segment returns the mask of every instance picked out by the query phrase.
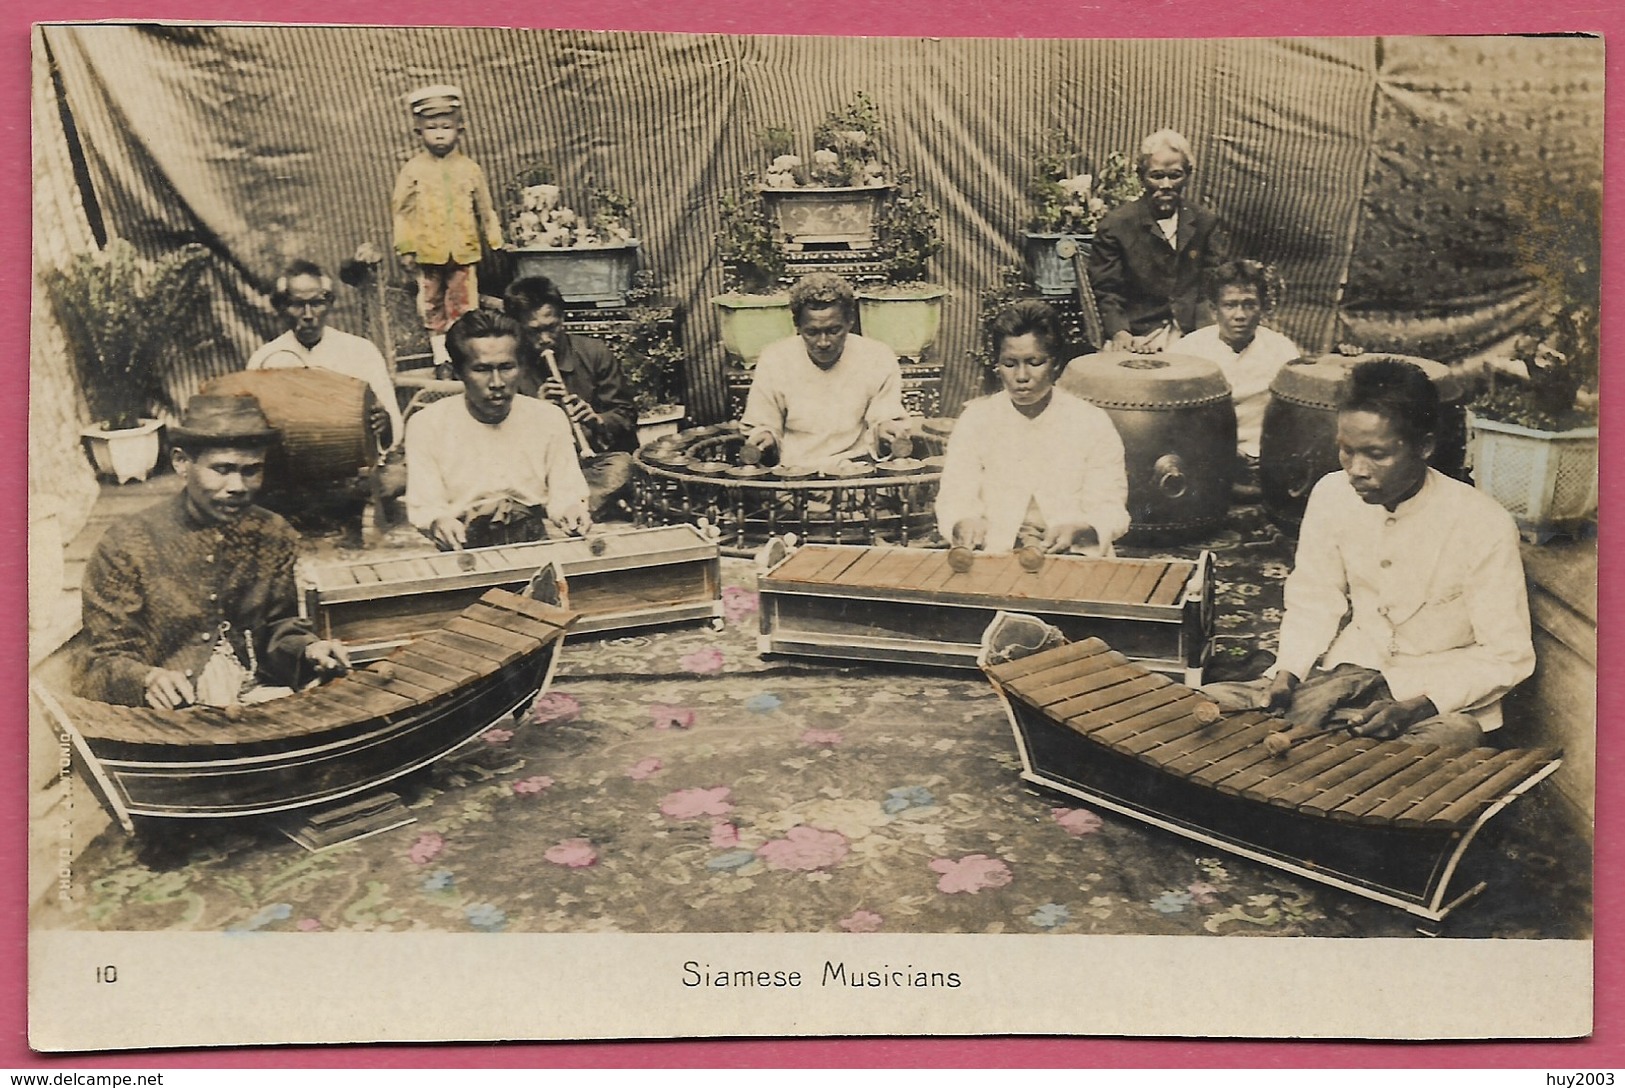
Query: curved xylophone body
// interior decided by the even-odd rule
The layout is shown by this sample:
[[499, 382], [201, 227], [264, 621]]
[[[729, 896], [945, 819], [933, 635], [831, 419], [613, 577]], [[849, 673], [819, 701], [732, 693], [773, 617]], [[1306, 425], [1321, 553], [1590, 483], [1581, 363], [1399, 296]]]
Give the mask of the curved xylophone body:
[[225, 709], [198, 706], [172, 711], [113, 705], [57, 695], [36, 684], [33, 691], [52, 720], [72, 741], [104, 799], [127, 831], [135, 830], [131, 817], [206, 818], [249, 816], [303, 809], [367, 791], [440, 758], [528, 703], [550, 683], [558, 651], [575, 613], [495, 588], [440, 629], [394, 652], [388, 659], [317, 687], [255, 705]]
[[769, 544], [758, 554], [762, 652], [975, 668], [982, 632], [1000, 609], [1015, 608], [1038, 614], [1073, 637], [1106, 638], [1143, 666], [1200, 682], [1213, 624], [1211, 553], [1194, 560], [1161, 560], [1055, 555], [1024, 563], [1024, 556], [903, 547], [809, 544], [794, 551]]
[[1480, 748], [1464, 753], [1443, 753], [1431, 746], [1330, 733], [1298, 742], [1278, 756], [1264, 742], [1283, 725], [1259, 710], [1220, 716], [1202, 695], [1137, 666], [1096, 638], [1070, 643], [1037, 617], [1001, 613], [985, 634], [979, 661], [1007, 709], [1027, 780], [1177, 834], [1437, 921], [1484, 885], [1450, 896], [1450, 882], [1479, 827], [1560, 766], [1557, 750]]

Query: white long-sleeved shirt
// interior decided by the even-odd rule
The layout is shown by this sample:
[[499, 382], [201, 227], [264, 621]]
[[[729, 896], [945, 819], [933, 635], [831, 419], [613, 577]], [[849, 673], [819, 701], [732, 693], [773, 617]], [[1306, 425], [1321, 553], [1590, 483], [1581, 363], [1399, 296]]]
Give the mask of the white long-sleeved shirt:
[[1253, 458], [1259, 457], [1261, 432], [1271, 384], [1282, 366], [1300, 357], [1297, 347], [1287, 336], [1263, 326], [1256, 328], [1252, 341], [1239, 354], [1222, 340], [1216, 325], [1209, 325], [1184, 335], [1173, 350], [1205, 358], [1217, 364], [1230, 385], [1237, 421], [1237, 443], [1239, 451]]
[[1325, 669], [1347, 662], [1380, 671], [1398, 701], [1426, 696], [1441, 713], [1462, 711], [1473, 715], [1487, 731], [1501, 725], [1500, 697], [1532, 673], [1535, 663], [1525, 582], [1515, 525], [1509, 514], [1487, 495], [1430, 469], [1420, 492], [1391, 511], [1361, 499], [1341, 471], [1324, 477], [1313, 490], [1303, 519], [1294, 569], [1287, 580], [1277, 668], [1304, 678], [1319, 659]]
[[505, 496], [546, 509], [551, 516], [587, 499], [589, 491], [578, 462], [567, 417], [555, 404], [528, 397], [514, 397], [509, 416], [499, 424], [484, 423], [470, 415], [465, 397], [445, 397], [414, 414], [406, 429], [407, 505], [409, 521], [423, 532], [444, 515], [463, 517], [477, 501]]
[[1105, 411], [1061, 389], [1054, 389], [1051, 401], [1037, 417], [1028, 420], [1003, 392], [969, 402], [956, 422], [950, 440], [936, 504], [939, 531], [950, 540], [954, 526], [966, 518], [985, 517], [989, 523], [987, 551], [1010, 552], [1030, 507], [1036, 505], [1047, 527], [1074, 522], [1091, 525], [1104, 545], [1116, 539], [1128, 530], [1130, 519], [1126, 507], [1127, 490], [1123, 443]]
[[884, 343], [849, 333], [840, 359], [826, 371], [811, 360], [799, 335], [771, 343], [760, 353], [742, 419], [748, 434], [766, 429], [779, 441], [779, 460], [784, 465], [811, 466], [872, 452], [874, 426], [907, 415], [901, 400], [901, 374], [896, 355]]
[[313, 348], [305, 349], [291, 330], [264, 344], [249, 357], [246, 370], [307, 367], [326, 369], [364, 382], [369, 385], [389, 416], [391, 424], [391, 442], [400, 442], [403, 432], [402, 413], [382, 354], [370, 340], [331, 328], [324, 328], [322, 337]]

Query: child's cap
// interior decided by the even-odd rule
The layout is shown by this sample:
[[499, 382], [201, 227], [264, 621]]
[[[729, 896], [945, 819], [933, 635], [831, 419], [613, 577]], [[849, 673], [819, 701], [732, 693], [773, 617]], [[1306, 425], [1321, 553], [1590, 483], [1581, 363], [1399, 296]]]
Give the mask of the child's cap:
[[423, 117], [459, 111], [463, 105], [463, 93], [459, 87], [443, 84], [424, 86], [412, 92], [407, 97], [408, 105], [414, 117]]

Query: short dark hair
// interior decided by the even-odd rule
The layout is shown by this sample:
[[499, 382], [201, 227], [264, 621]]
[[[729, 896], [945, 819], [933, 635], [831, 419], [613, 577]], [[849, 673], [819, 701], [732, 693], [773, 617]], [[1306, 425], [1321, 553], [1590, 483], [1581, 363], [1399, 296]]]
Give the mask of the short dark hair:
[[1012, 303], [998, 313], [988, 327], [989, 335], [995, 360], [1007, 339], [1035, 333], [1040, 346], [1056, 365], [1064, 365], [1067, 360], [1064, 356], [1066, 338], [1059, 315], [1051, 305], [1035, 299], [1024, 299]]
[[790, 290], [789, 298], [793, 321], [799, 327], [803, 312], [807, 309], [822, 309], [838, 305], [849, 322], [857, 318], [857, 304], [855, 294], [849, 283], [841, 277], [833, 273], [811, 273], [799, 280]]
[[315, 278], [321, 282], [330, 299], [333, 293], [332, 282], [321, 267], [312, 261], [304, 259], [295, 259], [286, 265], [274, 285], [270, 298], [273, 307], [279, 310], [288, 305], [289, 285], [292, 279], [306, 276]]
[[518, 321], [546, 306], [553, 306], [562, 317], [565, 309], [565, 301], [561, 291], [549, 277], [537, 275], [524, 277], [513, 281], [503, 293], [503, 310], [510, 317]]
[[1263, 313], [1268, 314], [1275, 310], [1283, 297], [1285, 284], [1274, 267], [1259, 261], [1247, 259], [1235, 259], [1224, 262], [1207, 272], [1204, 278], [1207, 299], [1216, 304], [1223, 289], [1227, 287], [1250, 287], [1257, 291]]
[[1338, 402], [1338, 412], [1365, 411], [1382, 417], [1396, 428], [1402, 438], [1414, 447], [1437, 435], [1440, 406], [1439, 391], [1426, 373], [1415, 364], [1399, 358], [1377, 358], [1360, 363], [1353, 367], [1342, 384]]
[[455, 370], [461, 373], [471, 358], [469, 342], [480, 339], [511, 338], [518, 344], [522, 340], [519, 325], [504, 313], [495, 310], [477, 309], [466, 313], [451, 326], [446, 335], [445, 348]]

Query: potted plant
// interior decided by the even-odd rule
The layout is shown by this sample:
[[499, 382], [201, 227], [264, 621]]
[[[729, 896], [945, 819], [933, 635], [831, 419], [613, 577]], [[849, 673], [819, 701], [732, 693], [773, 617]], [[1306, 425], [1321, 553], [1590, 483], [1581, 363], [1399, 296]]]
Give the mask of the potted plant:
[[812, 154], [806, 159], [795, 153], [795, 134], [785, 127], [769, 127], [761, 136], [768, 163], [760, 189], [767, 215], [789, 248], [799, 249], [809, 245], [843, 246], [850, 249], [870, 249], [878, 240], [878, 220], [889, 189], [880, 146], [882, 131], [877, 107], [861, 90], [844, 108], [830, 113], [814, 131]]
[[43, 284], [78, 367], [80, 385], [96, 423], [81, 433], [97, 470], [121, 483], [146, 479], [159, 459], [161, 422], [154, 416], [157, 410], [174, 410], [163, 384], [164, 362], [188, 335], [207, 340], [197, 333], [209, 299], [202, 282], [209, 256], [208, 249], [194, 242], [152, 260], [143, 259], [129, 242], [116, 238], [101, 250], [80, 254], [43, 274]]
[[640, 241], [635, 236], [633, 221], [634, 200], [612, 187], [594, 185], [588, 192], [590, 213], [584, 217], [561, 203], [561, 190], [547, 164], [534, 164], [522, 171], [508, 188], [510, 213], [507, 231], [512, 247], [517, 276], [543, 275], [555, 282], [567, 304], [625, 306], [639, 262]]
[[937, 338], [946, 288], [925, 282], [928, 263], [942, 248], [938, 214], [903, 172], [882, 207], [879, 223], [880, 255], [885, 284], [859, 287], [857, 293], [862, 334], [885, 343], [902, 358], [918, 361]]
[[1071, 148], [1047, 151], [1037, 159], [1028, 191], [1032, 209], [1023, 238], [1023, 253], [1040, 295], [1048, 297], [1072, 296], [1078, 288], [1072, 259], [1079, 255], [1087, 258], [1096, 228], [1108, 210], [1138, 198], [1142, 188], [1133, 162], [1121, 152], [1111, 152], [1095, 174], [1082, 169], [1082, 154]]
[[745, 371], [753, 368], [762, 348], [795, 333], [787, 292], [780, 288], [787, 261], [754, 175], [747, 174], [739, 191], [721, 197], [722, 226], [717, 235], [718, 251], [724, 267], [723, 293], [710, 299], [717, 309], [724, 347]]
[[628, 323], [604, 337], [621, 362], [624, 375], [633, 392], [638, 414], [638, 432], [640, 444], [677, 431], [685, 417], [684, 393], [685, 355], [676, 333], [672, 311], [668, 308], [649, 304], [659, 292], [654, 273], [646, 270], [636, 273], [628, 299]]

